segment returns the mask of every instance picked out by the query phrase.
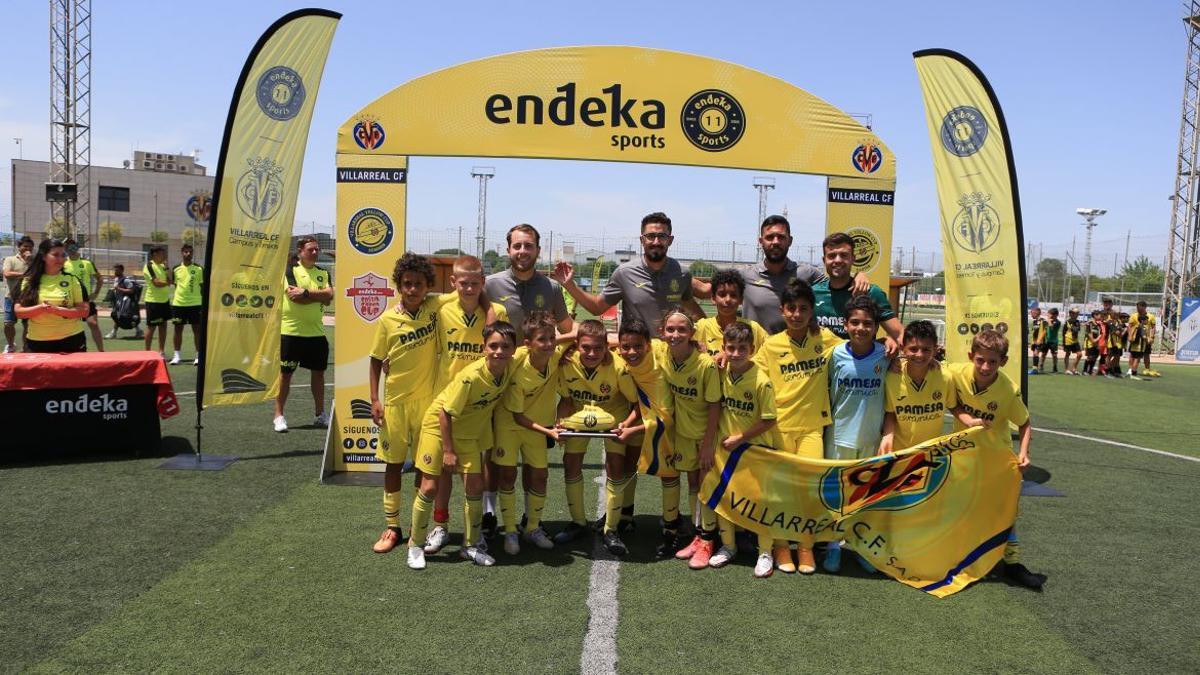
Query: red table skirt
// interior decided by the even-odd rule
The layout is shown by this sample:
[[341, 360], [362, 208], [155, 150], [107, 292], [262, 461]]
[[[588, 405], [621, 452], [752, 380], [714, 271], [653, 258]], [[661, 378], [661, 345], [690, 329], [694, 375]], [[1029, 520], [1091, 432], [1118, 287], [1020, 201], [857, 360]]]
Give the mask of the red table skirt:
[[178, 414], [179, 410], [166, 364], [159, 353], [147, 351], [122, 351], [118, 352], [87, 352], [67, 354], [18, 353], [0, 355], [0, 391], [89, 388], [152, 384], [157, 386], [157, 406], [160, 417], [165, 418]]

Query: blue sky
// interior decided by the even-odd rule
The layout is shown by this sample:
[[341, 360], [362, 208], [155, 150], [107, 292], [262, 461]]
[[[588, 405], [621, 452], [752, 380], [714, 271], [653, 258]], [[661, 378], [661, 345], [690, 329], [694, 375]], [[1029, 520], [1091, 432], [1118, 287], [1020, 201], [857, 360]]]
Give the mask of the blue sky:
[[[1177, 145], [1185, 43], [1179, 3], [1155, 2], [1012, 2], [987, 4], [934, 2], [780, 3], [472, 3], [326, 2], [345, 15], [335, 37], [313, 121], [296, 219], [328, 231], [334, 224], [333, 152], [337, 126], [367, 103], [409, 79], [464, 61], [517, 50], [578, 44], [626, 44], [685, 51], [731, 61], [780, 77], [852, 113], [872, 113], [875, 130], [899, 158], [894, 244], [917, 248], [922, 262], [939, 250], [935, 188], [921, 96], [910, 53], [930, 46], [956, 49], [975, 61], [992, 82], [1010, 125], [1028, 242], [1044, 244], [1043, 254], [1061, 256], [1077, 235], [1082, 256], [1083, 229], [1073, 211], [1078, 206], [1108, 208], [1097, 234], [1096, 257], [1124, 256], [1125, 233], [1132, 232], [1131, 256], [1143, 253], [1159, 262], [1164, 255]], [[99, 0], [93, 4], [93, 162], [117, 167], [136, 148], [176, 152], [202, 148], [201, 161], [214, 170], [226, 112], [238, 73], [252, 44], [273, 20], [302, 4], [213, 0], [199, 3]], [[409, 224], [413, 239], [461, 226], [470, 238], [476, 219], [476, 185], [468, 174], [473, 163], [498, 167], [489, 191], [489, 231], [525, 220], [562, 236], [633, 239], [641, 214], [662, 209], [674, 218], [679, 242], [752, 242], [757, 200], [749, 172], [599, 163], [415, 158], [412, 167]], [[17, 156], [12, 137], [23, 137], [25, 158], [46, 159], [49, 152], [46, 2], [21, 0], [0, 7], [0, 62], [6, 64], [0, 99], [0, 159]], [[824, 228], [823, 178], [779, 175], [770, 210], [788, 209], [803, 259]], [[0, 180], [0, 228], [10, 230], [9, 179]]]

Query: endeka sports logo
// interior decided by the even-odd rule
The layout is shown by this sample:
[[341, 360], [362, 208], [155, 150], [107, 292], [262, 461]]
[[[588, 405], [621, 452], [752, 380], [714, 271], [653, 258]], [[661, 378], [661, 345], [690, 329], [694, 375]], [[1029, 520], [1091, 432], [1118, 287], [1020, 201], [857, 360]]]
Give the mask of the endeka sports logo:
[[126, 419], [129, 407], [128, 399], [113, 397], [106, 393], [94, 396], [84, 392], [78, 398], [46, 401], [45, 410], [47, 414], [84, 414], [101, 415], [103, 419]]

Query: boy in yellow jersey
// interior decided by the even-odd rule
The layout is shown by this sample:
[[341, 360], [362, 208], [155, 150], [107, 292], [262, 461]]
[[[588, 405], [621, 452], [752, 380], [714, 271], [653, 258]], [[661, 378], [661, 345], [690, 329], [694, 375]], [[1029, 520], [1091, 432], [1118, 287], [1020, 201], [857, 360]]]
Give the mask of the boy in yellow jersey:
[[[439, 300], [425, 297], [434, 280], [434, 269], [426, 258], [409, 252], [397, 260], [391, 277], [400, 295], [400, 304], [380, 317], [370, 357], [369, 384], [373, 421], [380, 426], [380, 443], [375, 456], [385, 463], [383, 506], [387, 526], [372, 549], [378, 553], [388, 553], [403, 540], [399, 523], [403, 465], [410, 457], [419, 437], [421, 421], [434, 396], [434, 371], [430, 364], [436, 359], [437, 341], [436, 335]], [[384, 403], [379, 399], [379, 381], [385, 362], [387, 366]]]
[[[482, 262], [475, 256], [464, 255], [455, 260], [450, 280], [454, 294], [440, 309], [438, 315], [438, 349], [436, 390], [440, 390], [453, 379], [455, 375], [481, 358], [484, 351], [483, 331], [486, 325], [493, 320], [507, 321], [507, 314], [502, 305], [485, 302], [483, 291], [484, 280]], [[425, 553], [438, 553], [448, 540], [449, 505], [453, 483], [450, 472], [446, 470], [440, 480], [434, 510], [434, 526], [425, 545]], [[493, 534], [496, 526], [495, 509], [495, 492], [488, 492], [486, 485], [490, 485], [490, 470], [485, 456], [482, 470], [485, 484], [484, 507], [485, 514], [483, 523], [485, 536]], [[493, 430], [489, 427], [480, 439], [484, 451], [491, 448]]]
[[201, 318], [203, 268], [193, 263], [193, 247], [189, 244], [184, 244], [181, 248], [182, 262], [172, 271], [175, 287], [171, 303], [172, 309], [172, 320], [174, 324], [174, 338], [173, 342], [174, 352], [170, 365], [178, 365], [181, 361], [180, 353], [185, 325], [190, 325], [196, 354], [193, 365], [199, 365], [199, 354], [202, 350], [199, 334]]
[[512, 383], [495, 413], [496, 443], [491, 455], [498, 474], [500, 514], [505, 533], [504, 548], [510, 556], [520, 552], [515, 504], [515, 489], [518, 455], [528, 473], [524, 482], [527, 501], [527, 517], [524, 539], [542, 549], [552, 549], [554, 544], [541, 526], [541, 515], [545, 504], [548, 473], [547, 450], [558, 438], [555, 427], [557, 404], [557, 372], [565, 347], [556, 347], [556, 322], [550, 312], [539, 311], [526, 314], [521, 329], [525, 344], [514, 355]]
[[426, 564], [424, 546], [434, 498], [438, 490], [438, 481], [444, 470], [463, 475], [465, 497], [464, 514], [466, 523], [461, 557], [481, 566], [492, 566], [495, 561], [478, 543], [481, 537], [483, 479], [481, 474], [486, 444], [481, 440], [491, 436], [494, 410], [511, 382], [511, 366], [516, 340], [516, 330], [506, 321], [495, 321], [483, 329], [484, 349], [483, 357], [457, 373], [430, 405], [424, 416], [414, 465], [421, 473], [421, 483], [413, 505], [407, 565], [413, 569], [424, 569]]
[[641, 319], [629, 318], [621, 323], [618, 334], [618, 353], [625, 361], [636, 386], [641, 424], [621, 430], [629, 437], [626, 441], [626, 475], [631, 477], [625, 489], [620, 530], [633, 523], [633, 493], [637, 471], [660, 478], [662, 486], [662, 539], [656, 550], [656, 556], [661, 559], [672, 558], [680, 548], [679, 531], [683, 523], [679, 515], [680, 484], [668, 433], [671, 417], [665, 406], [667, 397], [661, 370], [665, 344], [660, 341], [652, 341], [649, 327]]
[[[618, 423], [618, 430], [636, 424], [638, 398], [635, 384], [623, 360], [609, 352], [605, 324], [593, 319], [577, 324], [577, 350], [562, 361], [559, 369], [558, 392], [562, 397], [557, 412], [560, 422], [586, 404], [596, 405], [612, 415]], [[625, 447], [621, 440], [605, 438], [604, 442], [607, 492], [605, 521], [602, 535], [604, 545], [612, 555], [623, 556], [627, 549], [617, 534], [626, 482], [624, 471]], [[568, 438], [565, 443], [563, 460], [566, 494], [572, 522], [554, 536], [555, 543], [566, 543], [579, 537], [587, 528], [582, 479], [583, 462], [590, 438]]]
[[[973, 426], [984, 426], [986, 431], [975, 435], [976, 443], [1011, 450], [1013, 446], [1008, 424], [1018, 425], [1019, 440], [1017, 464], [1022, 472], [1030, 465], [1029, 449], [1032, 429], [1029, 414], [1018, 388], [1001, 370], [1007, 361], [1008, 339], [996, 330], [983, 330], [973, 338], [968, 364], [956, 364], [949, 368], [959, 404], [954, 410], [956, 431]], [[997, 571], [1009, 580], [1032, 589], [1040, 589], [1046, 580], [1044, 575], [1033, 573], [1019, 562], [1019, 547], [1014, 524], [1006, 542], [1003, 560]]]
[[906, 449], [941, 435], [944, 428], [944, 415], [958, 405], [955, 387], [947, 372], [936, 366], [934, 358], [938, 345], [936, 329], [930, 321], [918, 320], [908, 324], [902, 337], [902, 359], [898, 371], [890, 369], [885, 378], [885, 413], [882, 438], [879, 449], [880, 455]]
[[103, 278], [98, 272], [92, 261], [81, 257], [78, 243], [73, 239], [68, 239], [64, 242], [68, 258], [64, 265], [64, 271], [78, 278], [89, 296], [89, 313], [85, 320], [92, 335], [98, 351], [104, 352], [103, 334], [98, 324], [98, 317], [94, 299], [100, 297], [99, 293], [103, 285]]
[[[1083, 355], [1081, 341], [1081, 333], [1083, 325], [1079, 318], [1078, 309], [1071, 307], [1068, 311], [1068, 319], [1064, 324], [1062, 333], [1063, 343], [1065, 374], [1070, 375], [1079, 375], [1079, 364]], [[1074, 364], [1072, 365], [1072, 355], [1074, 355]]]
[[310, 370], [310, 390], [314, 404], [314, 427], [327, 428], [331, 418], [324, 408], [324, 374], [328, 364], [329, 347], [323, 324], [324, 306], [330, 304], [333, 298], [332, 278], [328, 271], [316, 264], [321, 252], [316, 237], [306, 235], [298, 238], [295, 256], [285, 269], [280, 342], [280, 367], [279, 390], [275, 400], [274, 431], [287, 432], [288, 426], [284, 413], [293, 375], [297, 368]]
[[[770, 337], [756, 354], [755, 361], [768, 374], [775, 391], [781, 451], [805, 458], [822, 459], [824, 455], [823, 430], [831, 422], [828, 377], [828, 360], [832, 348], [841, 341], [830, 332], [818, 328], [815, 316], [815, 298], [811, 287], [802, 280], [788, 280], [780, 296], [781, 313], [786, 325], [786, 330]], [[811, 548], [799, 547], [797, 551], [798, 567], [793, 561], [787, 542], [776, 541], [774, 551], [776, 567], [787, 574], [798, 570], [805, 575], [815, 573], [815, 560]]]
[[170, 320], [171, 274], [166, 262], [168, 254], [164, 246], [155, 246], [150, 249], [148, 261], [143, 269], [143, 275], [145, 288], [143, 299], [146, 309], [146, 322], [148, 327], [145, 333], [145, 350], [150, 351], [154, 335], [158, 333], [159, 352], [165, 355], [166, 335], [166, 324]]
[[716, 308], [716, 316], [703, 318], [696, 322], [696, 341], [709, 355], [720, 362], [723, 358], [717, 358], [723, 353], [724, 329], [735, 322], [744, 323], [751, 328], [753, 341], [752, 348], [757, 351], [769, 335], [756, 321], [740, 317], [738, 313], [744, 299], [745, 281], [741, 273], [734, 270], [719, 270], [711, 278], [712, 300]]
[[[775, 394], [769, 376], [751, 360], [755, 351], [752, 327], [744, 323], [734, 322], [725, 327], [723, 335], [723, 348], [726, 358], [726, 367], [721, 373], [722, 405], [718, 428], [722, 447], [732, 451], [744, 442], [775, 448], [779, 442], [776, 426]], [[708, 562], [713, 568], [721, 568], [735, 557], [737, 551], [734, 525], [718, 515], [718, 522], [721, 534], [721, 546]], [[763, 536], [759, 543], [759, 556], [754, 571], [756, 577], [763, 578], [771, 575], [774, 567], [770, 539]]]
[[[1104, 332], [1101, 310], [1093, 310], [1089, 321], [1084, 324], [1084, 346], [1086, 354], [1083, 370], [1084, 375], [1096, 376], [1101, 373], [1097, 368], [1097, 362], [1101, 357], [1101, 349]], [[1101, 362], [1100, 370], [1103, 368], [1103, 362]]]
[[1147, 313], [1147, 303], [1139, 301], [1136, 306], [1136, 313], [1128, 318], [1127, 326], [1129, 355], [1129, 371], [1128, 376], [1132, 379], [1141, 379], [1138, 375], [1138, 368], [1139, 362], [1144, 362], [1144, 374], [1153, 376], [1155, 371], [1151, 371], [1149, 362], [1151, 347], [1153, 342], [1155, 325], [1155, 318]]
[[715, 363], [694, 341], [694, 326], [690, 317], [678, 310], [666, 314], [659, 328], [667, 348], [661, 367], [668, 397], [667, 405], [673, 416], [670, 434], [676, 470], [687, 474], [689, 503], [697, 531], [690, 543], [676, 553], [675, 558], [689, 561], [689, 568], [702, 569], [708, 566], [713, 553], [718, 526], [715, 511], [699, 501], [699, 488], [702, 475], [713, 467], [722, 399], [719, 372]]
[[1048, 322], [1041, 314], [1041, 309], [1036, 306], [1030, 309], [1029, 327], [1030, 335], [1029, 341], [1032, 367], [1027, 372], [1032, 375], [1039, 374], [1044, 363], [1045, 350], [1048, 327]]

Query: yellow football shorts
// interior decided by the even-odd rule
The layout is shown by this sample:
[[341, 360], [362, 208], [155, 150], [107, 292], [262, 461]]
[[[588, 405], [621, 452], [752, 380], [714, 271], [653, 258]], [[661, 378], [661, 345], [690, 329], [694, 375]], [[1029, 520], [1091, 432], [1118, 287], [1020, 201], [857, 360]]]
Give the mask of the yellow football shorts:
[[[588, 448], [591, 438], [567, 438], [563, 445], [565, 454], [585, 454]], [[614, 439], [608, 438], [604, 438], [604, 448], [606, 453], [614, 453], [623, 455], [625, 451], [625, 445]]]
[[824, 453], [823, 430], [819, 429], [813, 431], [799, 432], [780, 430], [781, 442], [780, 450], [802, 458], [815, 459], [824, 459]]
[[673, 468], [678, 472], [687, 472], [699, 470], [699, 459], [698, 452], [701, 439], [687, 438], [672, 432], [671, 441], [671, 449], [673, 453]]
[[[442, 474], [443, 456], [442, 440], [438, 431], [432, 431], [427, 427], [422, 429], [416, 455], [413, 460], [416, 469], [427, 475], [436, 476]], [[477, 439], [461, 439], [455, 438], [454, 444], [458, 462], [456, 473], [469, 474], [478, 474], [482, 472], [483, 455], [481, 447]]]
[[537, 431], [517, 426], [504, 427], [496, 424], [495, 436], [496, 442], [491, 454], [491, 460], [496, 466], [513, 467], [518, 465], [518, 456], [525, 465], [538, 469], [547, 469], [547, 436]]
[[401, 399], [384, 404], [384, 422], [379, 432], [380, 443], [377, 447], [376, 457], [387, 464], [403, 464], [413, 455], [420, 436], [422, 421], [431, 400], [423, 397], [414, 399]]

